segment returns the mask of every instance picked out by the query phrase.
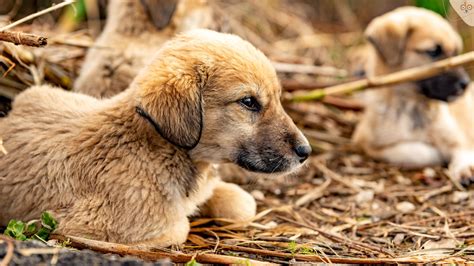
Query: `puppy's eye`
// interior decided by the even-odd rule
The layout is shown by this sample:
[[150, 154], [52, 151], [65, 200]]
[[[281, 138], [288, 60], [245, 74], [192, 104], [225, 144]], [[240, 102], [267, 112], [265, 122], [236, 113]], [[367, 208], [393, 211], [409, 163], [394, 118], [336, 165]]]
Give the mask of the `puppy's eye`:
[[253, 97], [246, 97], [239, 100], [239, 102], [240, 104], [249, 110], [254, 112], [258, 112], [260, 109], [260, 105], [257, 100]]
[[424, 50], [426, 51], [424, 52], [432, 58], [436, 58], [440, 57], [443, 53], [443, 51], [442, 47], [438, 44], [439, 45], [435, 45], [437, 46], [433, 48], [428, 50]]

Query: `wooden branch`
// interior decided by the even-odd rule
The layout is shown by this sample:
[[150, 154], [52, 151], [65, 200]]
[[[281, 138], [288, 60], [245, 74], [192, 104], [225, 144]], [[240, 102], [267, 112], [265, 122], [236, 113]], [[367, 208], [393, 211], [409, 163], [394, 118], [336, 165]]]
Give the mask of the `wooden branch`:
[[79, 237], [58, 235], [55, 234], [50, 237], [64, 242], [69, 239], [72, 247], [80, 249], [88, 249], [103, 253], [112, 253], [122, 255], [128, 255], [138, 257], [147, 261], [151, 261], [168, 258], [175, 263], [185, 263], [190, 261], [193, 259], [200, 263], [213, 264], [246, 264], [248, 263], [252, 265], [274, 265], [276, 264], [249, 259], [217, 254], [204, 254], [206, 253], [198, 254], [187, 254], [175, 252], [155, 251], [142, 250], [134, 247], [122, 244], [112, 243], [88, 239]]
[[427, 263], [435, 259], [445, 263], [452, 263], [448, 256], [442, 257], [425, 257], [417, 256], [393, 258], [382, 257], [366, 258], [358, 258], [334, 256], [309, 255], [297, 254], [292, 254], [284, 252], [246, 247], [235, 245], [229, 245], [221, 244], [218, 248], [239, 252], [245, 252], [251, 254], [257, 254], [263, 256], [283, 258], [288, 260], [293, 259], [297, 261], [314, 262], [321, 262], [329, 264], [335, 263], [342, 264], [413, 264]]
[[299, 64], [293, 64], [285, 63], [273, 62], [273, 66], [274, 66], [277, 72], [290, 73], [311, 74], [316, 75], [338, 77], [347, 77], [347, 71], [342, 69], [338, 69], [333, 67], [327, 66], [319, 66]]
[[301, 101], [320, 100], [329, 95], [357, 92], [369, 88], [378, 88], [384, 86], [389, 86], [405, 82], [415, 81], [425, 79], [442, 73], [452, 68], [468, 64], [474, 62], [474, 51], [472, 51], [461, 55], [449, 58], [425, 65], [400, 71], [386, 75], [368, 78], [363, 79], [323, 89], [319, 89], [306, 93], [292, 95], [289, 100], [294, 101]]
[[37, 47], [42, 47], [46, 45], [47, 45], [47, 38], [40, 36], [32, 34], [20, 32], [8, 31], [0, 31], [0, 41], [10, 42], [15, 44], [16, 45], [23, 45]]

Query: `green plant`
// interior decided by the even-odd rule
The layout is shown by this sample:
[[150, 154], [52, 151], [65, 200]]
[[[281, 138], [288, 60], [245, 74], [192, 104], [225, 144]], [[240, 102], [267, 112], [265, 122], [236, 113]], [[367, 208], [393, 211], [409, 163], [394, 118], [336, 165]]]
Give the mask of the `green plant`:
[[312, 255], [316, 254], [315, 250], [311, 247], [308, 247], [304, 246], [300, 248], [299, 253], [299, 254], [306, 255]]
[[25, 223], [25, 222], [13, 219], [8, 223], [7, 227], [3, 234], [22, 241], [33, 239], [37, 239], [42, 241], [46, 241], [49, 239], [49, 235], [57, 228], [58, 222], [53, 218], [51, 214], [47, 212], [43, 212], [40, 220], [33, 220]]
[[292, 241], [288, 243], [288, 249], [292, 255], [293, 257], [296, 254], [298, 249], [297, 244], [295, 241]]
[[193, 257], [193, 259], [189, 261], [184, 265], [187, 266], [201, 266], [200, 262], [199, 264]]
[[450, 7], [449, 1], [447, 0], [415, 0], [415, 2], [416, 6], [425, 8], [433, 11], [445, 17], [447, 16], [448, 11]]

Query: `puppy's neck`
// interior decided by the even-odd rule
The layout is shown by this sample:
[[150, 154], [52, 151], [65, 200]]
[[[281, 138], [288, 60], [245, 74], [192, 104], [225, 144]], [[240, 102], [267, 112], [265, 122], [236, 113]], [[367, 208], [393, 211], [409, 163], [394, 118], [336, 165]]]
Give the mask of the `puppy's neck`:
[[206, 176], [202, 175], [210, 165], [204, 162], [197, 164], [190, 158], [188, 151], [177, 147], [173, 145], [161, 137], [150, 122], [136, 111], [137, 104], [135, 90], [131, 89], [127, 90], [109, 99], [104, 101], [104, 106], [94, 112], [91, 117], [92, 123], [101, 125], [100, 132], [109, 132], [110, 137], [99, 140], [107, 143], [94, 143], [94, 145], [102, 145], [111, 150], [123, 149], [125, 153], [136, 152], [127, 150], [127, 144], [133, 142], [135, 147], [140, 147], [141, 160], [145, 161], [148, 165], [144, 168], [157, 168], [160, 174], [155, 176], [157, 185], [165, 183], [174, 183], [174, 188], [178, 188], [178, 193], [185, 197], [189, 196], [196, 190], [199, 180]]

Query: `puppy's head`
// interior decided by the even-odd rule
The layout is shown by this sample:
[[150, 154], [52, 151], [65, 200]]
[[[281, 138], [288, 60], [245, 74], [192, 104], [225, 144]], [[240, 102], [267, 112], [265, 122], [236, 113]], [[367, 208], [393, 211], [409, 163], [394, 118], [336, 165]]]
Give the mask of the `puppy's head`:
[[179, 36], [165, 44], [151, 64], [140, 73], [133, 84], [139, 88], [137, 111], [149, 120], [164, 139], [177, 146], [189, 150], [191, 157], [194, 161], [204, 161], [216, 163], [233, 162], [248, 170], [263, 173], [288, 172], [300, 166], [310, 154], [311, 150], [307, 140], [285, 112], [280, 101], [281, 88], [274, 69], [266, 57], [249, 43], [236, 36], [205, 30], [195, 30]]
[[[367, 70], [368, 75], [379, 75], [418, 66], [459, 54], [462, 49], [462, 42], [460, 37], [444, 18], [433, 12], [424, 9], [413, 7], [403, 7], [376, 18], [370, 23], [365, 33], [367, 38], [374, 48], [374, 57]], [[430, 98], [445, 101], [450, 101], [463, 93], [469, 82], [469, 77], [463, 68], [456, 68], [440, 75], [404, 86], [408, 89], [412, 88]]]

